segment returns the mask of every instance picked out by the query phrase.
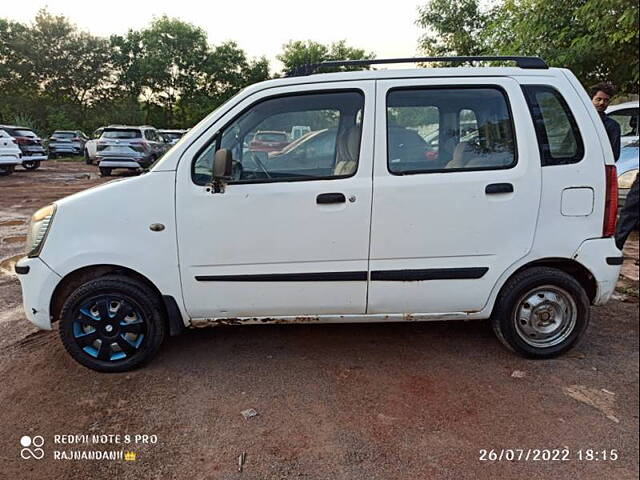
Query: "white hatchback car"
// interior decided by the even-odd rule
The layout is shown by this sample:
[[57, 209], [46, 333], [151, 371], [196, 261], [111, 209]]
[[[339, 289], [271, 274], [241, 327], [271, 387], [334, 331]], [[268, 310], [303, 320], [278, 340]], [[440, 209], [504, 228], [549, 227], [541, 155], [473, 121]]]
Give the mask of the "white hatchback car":
[[8, 133], [1, 129], [0, 130], [0, 176], [6, 176], [11, 174], [14, 172], [15, 166], [21, 164], [22, 152], [12, 137]]
[[[49, 329], [56, 320], [66, 350], [82, 365], [104, 372], [126, 371], [151, 359], [165, 337], [188, 327], [296, 322], [372, 322], [491, 319], [496, 335], [507, 347], [527, 357], [549, 358], [570, 349], [587, 329], [590, 305], [603, 305], [613, 293], [623, 257], [613, 241], [617, 209], [616, 172], [605, 129], [582, 86], [569, 70], [549, 68], [539, 58], [511, 57], [518, 67], [445, 68], [306, 74], [263, 82], [245, 89], [190, 130], [147, 174], [102, 185], [57, 201], [33, 214], [28, 237], [28, 255], [17, 263], [27, 317], [40, 328]], [[280, 153], [253, 151], [247, 145], [258, 130], [290, 131], [296, 124], [336, 133]], [[437, 129], [437, 151], [423, 137]]]

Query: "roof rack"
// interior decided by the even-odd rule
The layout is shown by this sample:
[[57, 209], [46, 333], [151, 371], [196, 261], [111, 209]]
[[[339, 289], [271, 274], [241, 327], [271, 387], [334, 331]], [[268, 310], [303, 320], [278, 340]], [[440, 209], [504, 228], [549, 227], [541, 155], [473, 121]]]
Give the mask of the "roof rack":
[[301, 65], [290, 70], [287, 74], [288, 77], [311, 75], [320, 67], [366, 66], [380, 64], [410, 63], [427, 62], [443, 62], [452, 63], [482, 61], [514, 61], [518, 67], [525, 69], [549, 69], [548, 65], [538, 57], [516, 56], [452, 56], [450, 57], [424, 57], [402, 58], [378, 59], [328, 61], [318, 63]]

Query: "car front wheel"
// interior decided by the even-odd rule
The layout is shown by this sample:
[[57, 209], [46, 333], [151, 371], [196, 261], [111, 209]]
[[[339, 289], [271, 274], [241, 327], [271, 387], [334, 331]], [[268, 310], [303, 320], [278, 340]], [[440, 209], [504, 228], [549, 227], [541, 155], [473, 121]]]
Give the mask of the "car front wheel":
[[583, 287], [575, 278], [558, 269], [546, 267], [533, 267], [516, 274], [505, 284], [498, 297], [491, 320], [494, 331], [503, 344], [520, 355], [530, 358], [549, 358], [557, 356], [572, 348], [583, 336], [589, 321], [589, 300]]
[[101, 372], [122, 372], [138, 367], [149, 361], [160, 347], [166, 332], [162, 306], [155, 292], [146, 285], [129, 277], [118, 275], [106, 275], [89, 281], [77, 288], [66, 300], [60, 313], [60, 335], [65, 349], [76, 361], [86, 367]]

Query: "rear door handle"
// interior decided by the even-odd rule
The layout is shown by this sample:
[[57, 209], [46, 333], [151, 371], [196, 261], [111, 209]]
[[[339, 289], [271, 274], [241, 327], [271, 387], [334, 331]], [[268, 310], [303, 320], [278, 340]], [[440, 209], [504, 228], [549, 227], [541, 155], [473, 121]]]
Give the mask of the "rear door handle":
[[318, 195], [316, 199], [316, 203], [319, 204], [345, 203], [346, 199], [345, 195], [341, 193], [324, 193]]
[[486, 186], [485, 191], [486, 194], [512, 193], [515, 189], [511, 183], [496, 183], [494, 184], [490, 184]]

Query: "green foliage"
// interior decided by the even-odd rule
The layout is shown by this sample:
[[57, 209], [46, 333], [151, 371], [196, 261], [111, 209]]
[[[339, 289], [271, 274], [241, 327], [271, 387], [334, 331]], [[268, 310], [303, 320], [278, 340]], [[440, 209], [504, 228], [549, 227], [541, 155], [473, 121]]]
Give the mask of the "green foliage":
[[[305, 41], [291, 41], [283, 46], [283, 52], [276, 58], [282, 62], [284, 66], [283, 73], [293, 70], [297, 66], [335, 60], [349, 60], [372, 59], [376, 57], [373, 52], [366, 53], [365, 50], [348, 46], [345, 40], [338, 41], [328, 46], [309, 40]], [[363, 67], [342, 67], [334, 68], [323, 67], [317, 70], [320, 73], [354, 70], [361, 70]]]
[[530, 55], [542, 57], [549, 65], [570, 68], [586, 86], [602, 80], [613, 81], [623, 93], [638, 93], [639, 70], [638, 55], [639, 44], [638, 3], [634, 0], [507, 0], [482, 10], [480, 0], [432, 0], [421, 8], [417, 24], [428, 30], [421, 41], [420, 47], [429, 55]]
[[99, 126], [111, 123], [153, 124], [159, 127], [191, 127], [244, 86], [269, 78], [269, 64], [265, 58], [251, 59], [232, 41], [211, 47], [203, 30], [188, 23], [164, 16], [156, 19], [146, 28], [103, 39], [78, 30], [68, 19], [41, 9], [30, 26], [0, 18], [0, 88], [3, 94], [0, 104], [0, 122], [13, 123], [18, 114], [22, 120], [30, 119], [29, 126], [36, 124], [45, 135], [56, 129], [80, 129], [90, 132]]

